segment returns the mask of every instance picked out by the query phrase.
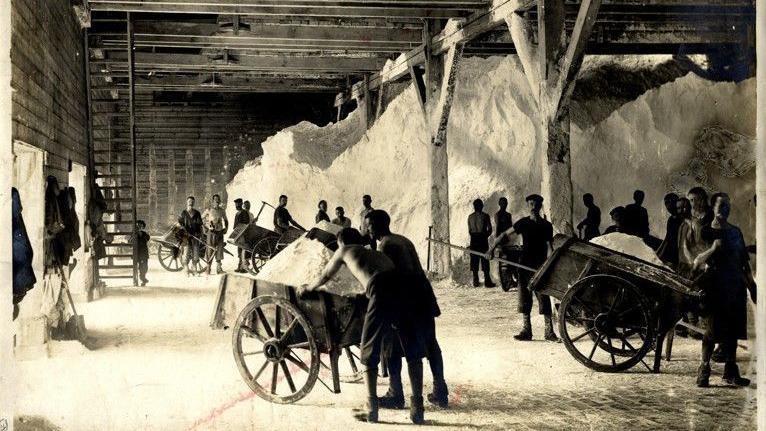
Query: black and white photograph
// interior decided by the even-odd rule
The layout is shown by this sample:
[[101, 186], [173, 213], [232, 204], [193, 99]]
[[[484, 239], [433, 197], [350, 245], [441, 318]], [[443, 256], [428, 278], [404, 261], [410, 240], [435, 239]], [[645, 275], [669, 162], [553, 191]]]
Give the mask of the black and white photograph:
[[766, 0], [0, 0], [0, 184], [5, 208], [0, 219], [0, 284], [13, 288], [0, 298], [0, 431], [531, 430], [766, 430], [766, 270], [766, 180]]

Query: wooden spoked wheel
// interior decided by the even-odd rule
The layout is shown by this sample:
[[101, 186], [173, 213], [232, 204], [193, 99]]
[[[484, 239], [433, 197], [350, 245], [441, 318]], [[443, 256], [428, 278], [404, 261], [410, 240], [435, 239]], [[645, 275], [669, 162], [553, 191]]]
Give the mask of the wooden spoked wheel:
[[256, 243], [251, 253], [249, 271], [255, 276], [265, 264], [275, 253], [276, 240], [267, 236]]
[[242, 377], [248, 385], [259, 397], [274, 403], [288, 404], [298, 401], [311, 391], [318, 377], [320, 365], [320, 356], [314, 333], [302, 312], [287, 300], [271, 296], [259, 296], [252, 300], [241, 312], [233, 328], [232, 341], [235, 361]]
[[175, 272], [181, 271], [184, 267], [183, 261], [184, 259], [183, 254], [181, 249], [177, 247], [173, 247], [163, 244], [158, 244], [158, 256], [161, 266], [168, 271]]
[[608, 372], [624, 371], [638, 364], [652, 347], [653, 331], [651, 327], [651, 314], [648, 300], [644, 294], [628, 281], [615, 276], [603, 274], [585, 277], [574, 284], [563, 296], [559, 311], [559, 327], [562, 340], [572, 356], [586, 366], [597, 371]]

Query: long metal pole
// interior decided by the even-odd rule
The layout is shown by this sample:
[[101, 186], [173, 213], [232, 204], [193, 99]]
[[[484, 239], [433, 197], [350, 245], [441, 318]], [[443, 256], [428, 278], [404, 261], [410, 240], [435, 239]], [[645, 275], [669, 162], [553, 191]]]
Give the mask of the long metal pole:
[[138, 286], [138, 241], [136, 201], [137, 201], [136, 188], [136, 147], [135, 124], [135, 88], [134, 65], [134, 33], [131, 12], [126, 12], [127, 24], [128, 50], [129, 94], [129, 128], [131, 152], [131, 176], [130, 180], [131, 192], [131, 205], [133, 241], [132, 252], [133, 280], [134, 286]]

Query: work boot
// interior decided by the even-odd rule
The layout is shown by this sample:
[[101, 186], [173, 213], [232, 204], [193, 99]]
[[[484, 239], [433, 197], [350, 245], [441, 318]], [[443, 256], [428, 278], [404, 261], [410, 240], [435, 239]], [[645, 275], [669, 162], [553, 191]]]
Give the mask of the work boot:
[[749, 379], [741, 377], [739, 371], [738, 365], [734, 361], [729, 361], [725, 363], [723, 377], [724, 382], [730, 385], [741, 386], [749, 386], [751, 383]]
[[376, 390], [377, 392], [377, 375], [378, 371], [377, 368], [369, 368], [364, 371], [364, 378], [367, 391], [368, 394], [367, 401], [365, 408], [355, 412], [354, 414], [354, 418], [360, 421], [365, 422], [374, 423], [378, 422], [378, 400]]
[[380, 408], [387, 409], [403, 409], [405, 405], [404, 396], [402, 391], [400, 390], [398, 394], [394, 392], [390, 387], [384, 396], [378, 397], [378, 403]]
[[427, 395], [427, 400], [431, 403], [441, 408], [448, 408], [448, 390], [446, 382], [436, 383], [435, 381], [433, 391]]
[[484, 285], [487, 288], [492, 288], [496, 287], [496, 284], [493, 282], [488, 274], [485, 274]]
[[423, 363], [419, 358], [418, 360], [408, 361], [407, 365], [412, 394], [410, 408], [410, 419], [415, 424], [424, 424], [423, 387]]
[[701, 388], [705, 388], [709, 387], [709, 379], [711, 371], [710, 367], [709, 362], [702, 362], [699, 367], [696, 381], [696, 385]]
[[472, 281], [473, 287], [478, 287], [479, 285], [479, 281], [478, 272], [473, 272], [473, 283]]
[[528, 341], [532, 339], [532, 335], [530, 315], [525, 313], [523, 316], [523, 327], [520, 333], [514, 336], [515, 339], [521, 341]]
[[423, 396], [419, 397], [411, 397], [410, 418], [413, 424], [420, 425], [425, 422], [424, 417], [424, 411]]
[[216, 269], [216, 275], [221, 274], [223, 273], [222, 264], [220, 263], [218, 263]]
[[560, 341], [554, 331], [552, 321], [552, 316], [546, 314], [545, 319], [545, 340], [554, 342], [558, 342]]

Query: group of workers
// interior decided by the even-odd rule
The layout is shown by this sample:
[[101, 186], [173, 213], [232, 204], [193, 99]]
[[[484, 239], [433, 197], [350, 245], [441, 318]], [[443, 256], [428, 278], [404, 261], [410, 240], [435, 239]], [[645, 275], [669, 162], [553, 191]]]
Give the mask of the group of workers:
[[[690, 335], [702, 341], [702, 360], [698, 370], [697, 385], [701, 387], [709, 386], [711, 360], [724, 363], [723, 379], [726, 383], [746, 387], [751, 381], [740, 376], [736, 360], [737, 339], [747, 339], [747, 291], [756, 302], [756, 288], [749, 262], [749, 252], [754, 252], [754, 246], [746, 246], [741, 230], [728, 221], [731, 208], [730, 197], [725, 193], [716, 193], [709, 199], [703, 187], [693, 187], [684, 198], [670, 192], [663, 199], [669, 215], [664, 241], [651, 235], [648, 212], [643, 206], [645, 195], [641, 190], [634, 191], [632, 203], [612, 209], [610, 215], [613, 223], [603, 234], [618, 232], [639, 237], [650, 247], [655, 250], [662, 261], [680, 275], [692, 281], [693, 286], [702, 292], [702, 301], [694, 301], [678, 297], [674, 298], [687, 325], [679, 325], [675, 332], [684, 338], [690, 334], [688, 328], [693, 328]], [[519, 263], [532, 269], [538, 269], [547, 259], [548, 251], [552, 249], [553, 227], [540, 212], [544, 198], [534, 194], [525, 198], [530, 214], [513, 224], [507, 209], [508, 201], [503, 196], [498, 203], [500, 208], [495, 216], [496, 230], [494, 242], [489, 241], [492, 231], [489, 215], [483, 212], [483, 203], [479, 198], [473, 202], [474, 211], [468, 218], [471, 255], [471, 267], [474, 287], [479, 285], [478, 268], [482, 267], [486, 287], [495, 287], [489, 275], [489, 260], [497, 247], [501, 247], [501, 257], [507, 253], [508, 237], [514, 233], [522, 236], [522, 251]], [[532, 272], [519, 271], [518, 311], [524, 316], [522, 332], [514, 336], [518, 340], [530, 340], [532, 336], [530, 318], [533, 295], [528, 286]], [[589, 240], [600, 235], [601, 212], [592, 195], [587, 192], [582, 198], [588, 214], [577, 226], [580, 239]], [[553, 330], [550, 298], [536, 292], [540, 313], [545, 316], [545, 340], [558, 341]]]

